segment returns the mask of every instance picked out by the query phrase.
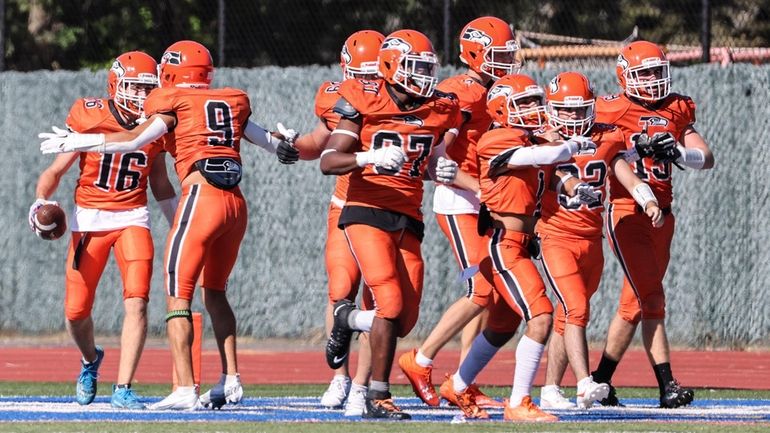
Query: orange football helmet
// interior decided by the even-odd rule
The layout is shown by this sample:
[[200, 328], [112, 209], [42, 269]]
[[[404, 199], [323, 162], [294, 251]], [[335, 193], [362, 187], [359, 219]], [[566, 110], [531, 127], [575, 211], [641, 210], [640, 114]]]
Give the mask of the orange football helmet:
[[562, 72], [552, 79], [546, 89], [547, 111], [549, 123], [553, 127], [558, 128], [563, 135], [567, 136], [584, 135], [589, 132], [594, 123], [595, 117], [595, 96], [590, 82], [583, 74], [576, 72]]
[[495, 17], [485, 16], [470, 21], [462, 30], [460, 36], [460, 60], [472, 70], [478, 73], [483, 74], [495, 80], [505, 75], [517, 73], [521, 67], [516, 55], [519, 49], [509, 25], [504, 21]]
[[407, 92], [422, 97], [431, 97], [438, 82], [437, 74], [439, 63], [432, 44], [426, 36], [417, 30], [399, 30], [392, 33], [385, 38], [379, 50], [378, 65], [379, 74], [390, 84], [397, 85]]
[[357, 78], [368, 78], [368, 76], [376, 76], [378, 71], [378, 64], [377, 60], [381, 44], [385, 38], [381, 33], [373, 30], [363, 30], [354, 33], [348, 37], [343, 45], [340, 55], [340, 65], [343, 71], [344, 79]]
[[110, 97], [118, 107], [127, 112], [141, 117], [144, 101], [151, 90], [158, 86], [157, 63], [150, 55], [140, 51], [131, 51], [119, 55], [113, 63], [108, 73], [108, 79], [107, 90]]
[[635, 41], [624, 47], [618, 57], [616, 69], [619, 84], [624, 90], [627, 95], [643, 100], [650, 101], [660, 100], [668, 96], [670, 92], [670, 80], [669, 62], [661, 48], [655, 44], [647, 41]]
[[194, 41], [185, 40], [174, 43], [165, 50], [159, 66], [160, 87], [208, 87], [213, 79], [213, 62], [209, 50], [201, 44]]
[[546, 113], [544, 90], [530, 77], [523, 74], [514, 74], [504, 76], [497, 80], [487, 93], [487, 111], [495, 122], [503, 126], [520, 127], [528, 129], [540, 129], [545, 125]]

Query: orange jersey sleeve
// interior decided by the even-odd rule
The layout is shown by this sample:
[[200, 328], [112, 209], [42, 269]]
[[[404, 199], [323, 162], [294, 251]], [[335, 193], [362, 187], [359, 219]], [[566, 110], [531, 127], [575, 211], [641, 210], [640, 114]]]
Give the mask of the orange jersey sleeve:
[[[75, 201], [78, 206], [85, 208], [95, 208], [107, 210], [122, 210], [131, 209], [146, 205], [147, 201], [147, 181], [154, 159], [163, 149], [162, 141], [160, 140], [134, 151], [126, 153], [104, 154], [84, 152], [80, 154], [79, 166], [80, 172], [75, 191]], [[122, 131], [133, 128], [135, 124], [127, 124], [119, 114], [111, 99], [83, 98], [75, 101], [70, 110], [66, 122], [68, 127], [74, 131], [82, 133], [109, 133]]]
[[358, 147], [352, 151], [363, 151], [384, 146], [398, 145], [403, 148], [408, 158], [400, 172], [395, 175], [376, 174], [371, 166], [351, 172], [347, 198], [347, 204], [379, 208], [403, 214], [422, 221], [421, 207], [423, 191], [423, 177], [432, 149], [439, 144], [447, 130], [456, 126], [459, 115], [459, 107], [455, 96], [437, 92], [422, 104], [411, 109], [401, 106], [389, 93], [384, 80], [346, 80], [340, 85], [339, 94], [363, 116]]
[[185, 88], [159, 88], [150, 93], [144, 104], [145, 113], [149, 117], [155, 114], [170, 114], [176, 117], [177, 123], [173, 130], [168, 133], [166, 148], [175, 158], [175, 167], [181, 181], [192, 171], [194, 163], [203, 159], [215, 157], [228, 157], [240, 162], [240, 140], [251, 112], [249, 98], [243, 91], [231, 88], [215, 89]]
[[333, 111], [334, 106], [340, 97], [338, 91], [341, 83], [334, 81], [327, 81], [320, 86], [316, 94], [315, 101], [315, 113], [319, 120], [325, 124], [327, 128], [331, 131], [335, 129], [340, 119], [340, 115]]
[[517, 150], [531, 145], [529, 132], [520, 128], [498, 128], [487, 132], [478, 141], [478, 149], [480, 169], [481, 202], [485, 203], [488, 209], [493, 212], [533, 216], [539, 216], [541, 209], [541, 202], [542, 196], [549, 182], [553, 171], [552, 167], [535, 167], [504, 171], [500, 174], [495, 173], [499, 167], [505, 166], [509, 157]]
[[479, 175], [478, 158], [476, 146], [479, 139], [489, 128], [492, 121], [486, 110], [486, 104], [487, 88], [467, 74], [461, 74], [446, 79], [439, 84], [437, 88], [447, 93], [453, 93], [457, 96], [463, 120], [457, 138], [447, 149], [448, 157], [458, 163], [460, 169], [478, 179]]
[[[634, 102], [624, 95], [614, 95], [598, 98], [596, 107], [597, 117], [597, 122], [610, 123], [619, 127], [625, 135], [627, 149], [632, 147], [634, 137], [640, 133], [646, 125], [648, 135], [669, 132], [680, 141], [685, 130], [695, 122], [695, 105], [689, 97], [673, 93], [665, 99], [654, 105], [642, 105]], [[672, 164], [655, 162], [649, 158], [645, 158], [631, 165], [640, 179], [649, 184], [662, 208], [670, 207], [673, 199], [672, 172]], [[614, 202], [628, 204], [632, 204], [633, 200], [630, 194], [613, 178], [610, 185], [610, 199]]]
[[537, 232], [542, 233], [577, 238], [596, 238], [602, 236], [604, 202], [607, 192], [611, 171], [612, 161], [625, 150], [625, 138], [621, 130], [613, 125], [601, 124], [595, 124], [591, 131], [591, 139], [597, 146], [596, 152], [592, 154], [576, 155], [570, 160], [556, 165], [556, 169], [569, 173], [592, 186], [599, 192], [600, 198], [596, 203], [573, 206], [567, 205], [565, 196], [547, 189], [543, 199], [542, 215], [538, 225]]

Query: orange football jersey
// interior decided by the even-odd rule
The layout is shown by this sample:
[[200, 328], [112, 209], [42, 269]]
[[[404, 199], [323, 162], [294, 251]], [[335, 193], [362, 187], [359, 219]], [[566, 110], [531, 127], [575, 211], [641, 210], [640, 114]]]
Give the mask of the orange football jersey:
[[[340, 115], [334, 112], [333, 108], [340, 97], [338, 92], [341, 82], [331, 81], [327, 81], [320, 86], [316, 94], [315, 103], [315, 113], [331, 132], [335, 129], [340, 119]], [[350, 174], [337, 176], [333, 195], [342, 200], [346, 200]]]
[[367, 151], [372, 148], [393, 145], [401, 146], [408, 158], [400, 172], [394, 175], [377, 174], [371, 166], [351, 172], [347, 198], [348, 205], [379, 208], [403, 214], [421, 221], [422, 217], [423, 176], [432, 150], [442, 139], [446, 131], [459, 125], [461, 119], [457, 99], [452, 95], [436, 92], [422, 104], [410, 110], [395, 101], [389, 92], [383, 80], [366, 81], [349, 79], [341, 83], [339, 94], [362, 115], [362, 126], [358, 147], [352, 151]]
[[542, 196], [550, 181], [553, 170], [551, 166], [522, 168], [515, 170], [508, 170], [498, 175], [491, 175], [490, 168], [500, 164], [504, 164], [513, 152], [520, 148], [527, 147], [533, 144], [530, 132], [521, 128], [497, 128], [487, 132], [482, 136], [477, 145], [479, 157], [480, 173], [481, 202], [486, 204], [487, 208], [493, 212], [531, 216], [539, 216], [541, 209], [541, 202]]
[[[592, 186], [600, 193], [600, 199], [596, 202], [588, 205], [568, 206], [565, 201], [566, 197], [551, 190], [547, 190], [543, 199], [542, 215], [537, 228], [538, 233], [581, 238], [593, 238], [602, 236], [604, 202], [607, 192], [607, 186], [613, 160], [622, 152], [626, 150], [625, 138], [621, 130], [613, 125], [601, 124], [595, 124], [590, 131], [590, 137], [597, 146], [596, 152], [591, 155], [576, 155], [568, 161], [556, 164], [555, 169], [569, 173]], [[624, 187], [618, 183], [620, 189]]]
[[[626, 147], [630, 149], [633, 145], [632, 139], [642, 131], [646, 124], [649, 137], [659, 132], [670, 132], [675, 138], [681, 142], [683, 133], [687, 127], [695, 123], [695, 103], [688, 97], [673, 93], [666, 98], [653, 106], [644, 106], [630, 100], [625, 94], [607, 96], [598, 98], [596, 102], [597, 122], [607, 123], [617, 125], [624, 133], [626, 140]], [[636, 162], [632, 167], [639, 178], [649, 184], [658, 200], [661, 209], [671, 206], [673, 192], [671, 176], [672, 172], [672, 163], [656, 163], [649, 158], [645, 158]], [[610, 188], [610, 200], [633, 204], [633, 199], [629, 192], [622, 187], [617, 180], [611, 179]]]
[[215, 89], [187, 88], [174, 87], [172, 88], [159, 88], [152, 91], [144, 103], [145, 114], [149, 117], [156, 113], [165, 114], [174, 114], [177, 120], [175, 128], [166, 135], [170, 138], [165, 147], [175, 159], [175, 166], [179, 179], [183, 180], [192, 171], [194, 163], [200, 160], [213, 157], [228, 157], [240, 162], [240, 141], [251, 112], [249, 98], [243, 91], [231, 88]]
[[466, 119], [459, 131], [459, 134], [454, 142], [448, 147], [446, 152], [449, 158], [458, 163], [460, 169], [477, 179], [479, 175], [478, 158], [476, 147], [478, 140], [489, 128], [492, 120], [486, 110], [486, 104], [487, 88], [467, 74], [461, 74], [443, 80], [436, 88], [447, 93], [454, 93], [457, 97], [461, 111]]
[[[107, 210], [124, 210], [145, 206], [147, 202], [147, 181], [154, 159], [163, 150], [162, 139], [136, 150], [126, 153], [105, 154], [86, 152], [80, 153], [79, 168], [80, 172], [75, 191], [75, 201], [77, 205], [86, 208], [95, 208]], [[75, 101], [69, 112], [66, 123], [71, 130], [81, 133], [109, 133], [118, 132], [133, 128], [134, 125], [126, 124], [119, 114], [111, 99], [82, 98]]]

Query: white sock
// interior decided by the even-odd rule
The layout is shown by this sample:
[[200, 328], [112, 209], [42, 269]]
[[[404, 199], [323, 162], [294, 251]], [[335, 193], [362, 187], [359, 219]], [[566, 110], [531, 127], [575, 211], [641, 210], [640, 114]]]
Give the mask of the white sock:
[[432, 366], [433, 360], [425, 356], [421, 350], [418, 350], [416, 356], [415, 355], [415, 360], [418, 365], [422, 367], [427, 367], [425, 368]]
[[523, 398], [530, 395], [533, 382], [538, 369], [545, 345], [538, 343], [525, 335], [521, 337], [516, 350], [516, 361], [513, 385], [509, 404], [512, 408], [520, 405]]
[[460, 393], [464, 392], [467, 388], [468, 384], [464, 382], [458, 371], [452, 376], [453, 382], [453, 389], [456, 393]]
[[369, 388], [365, 385], [361, 385], [354, 382], [352, 382], [351, 385], [350, 393], [352, 394], [355, 391], [359, 391], [366, 392], [368, 389]]
[[356, 309], [350, 313], [350, 315], [348, 318], [348, 325], [353, 329], [364, 332], [370, 332], [375, 315], [375, 310], [370, 310], [364, 311]]

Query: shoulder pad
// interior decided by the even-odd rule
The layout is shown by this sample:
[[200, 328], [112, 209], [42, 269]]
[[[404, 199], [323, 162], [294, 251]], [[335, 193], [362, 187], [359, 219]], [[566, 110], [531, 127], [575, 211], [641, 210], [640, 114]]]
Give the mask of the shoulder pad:
[[606, 123], [602, 123], [598, 122], [594, 124], [595, 131], [600, 133], [613, 131], [613, 130], [617, 129], [616, 125]]
[[335, 104], [333, 108], [333, 112], [340, 115], [343, 118], [352, 119], [357, 119], [360, 115], [359, 111], [343, 97], [340, 97]]

